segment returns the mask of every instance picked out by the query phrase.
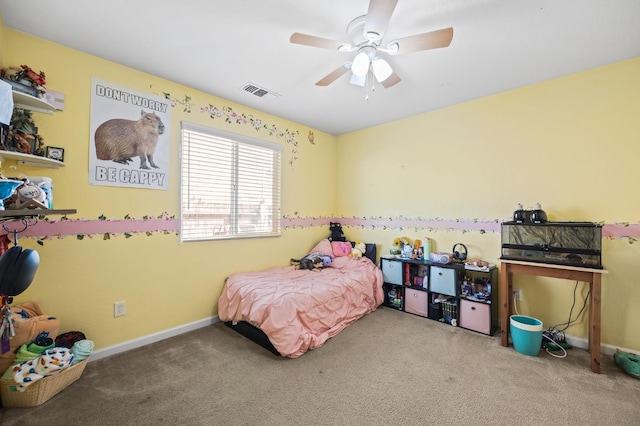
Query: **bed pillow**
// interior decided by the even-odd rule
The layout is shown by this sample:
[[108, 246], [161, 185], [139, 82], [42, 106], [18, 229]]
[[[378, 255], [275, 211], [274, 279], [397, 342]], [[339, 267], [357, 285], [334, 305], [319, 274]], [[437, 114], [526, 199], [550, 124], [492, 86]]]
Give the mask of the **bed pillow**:
[[311, 253], [320, 253], [325, 256], [333, 256], [333, 252], [331, 244], [328, 239], [323, 239], [312, 249], [308, 252]]
[[350, 254], [352, 250], [352, 246], [350, 242], [331, 241], [331, 245], [333, 254], [336, 257], [347, 256]]

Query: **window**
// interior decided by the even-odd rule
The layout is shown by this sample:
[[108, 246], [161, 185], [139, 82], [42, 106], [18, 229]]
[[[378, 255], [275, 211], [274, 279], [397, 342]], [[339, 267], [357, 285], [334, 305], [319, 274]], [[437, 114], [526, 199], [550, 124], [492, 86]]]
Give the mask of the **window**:
[[276, 144], [183, 122], [182, 127], [181, 166], [181, 241], [189, 241], [270, 236], [280, 235], [282, 146]]

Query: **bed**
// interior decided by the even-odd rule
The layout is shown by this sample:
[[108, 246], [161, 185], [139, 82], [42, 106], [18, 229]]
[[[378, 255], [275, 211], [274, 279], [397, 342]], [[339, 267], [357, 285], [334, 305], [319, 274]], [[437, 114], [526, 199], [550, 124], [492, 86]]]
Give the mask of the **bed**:
[[218, 316], [226, 325], [279, 356], [295, 358], [312, 349], [320, 347], [329, 339], [360, 318], [376, 310], [384, 301], [382, 271], [375, 265], [376, 249], [374, 244], [367, 244], [364, 257], [339, 256], [333, 258], [330, 265], [318, 271], [299, 269], [293, 266], [281, 267], [260, 271], [238, 273], [228, 277], [219, 300]]

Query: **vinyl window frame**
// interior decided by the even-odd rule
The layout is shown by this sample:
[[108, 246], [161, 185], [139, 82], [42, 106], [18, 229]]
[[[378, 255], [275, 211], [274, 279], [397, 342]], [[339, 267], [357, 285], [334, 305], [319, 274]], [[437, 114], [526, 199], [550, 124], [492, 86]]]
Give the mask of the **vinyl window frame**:
[[180, 151], [180, 242], [280, 236], [282, 232], [281, 223], [282, 199], [282, 145], [187, 122], [181, 122]]

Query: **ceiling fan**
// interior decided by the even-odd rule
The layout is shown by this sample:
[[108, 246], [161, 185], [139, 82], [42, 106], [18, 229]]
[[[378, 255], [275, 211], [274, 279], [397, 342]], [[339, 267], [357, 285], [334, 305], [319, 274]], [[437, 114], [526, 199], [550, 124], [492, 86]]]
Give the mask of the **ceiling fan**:
[[367, 14], [355, 18], [347, 27], [347, 32], [350, 42], [343, 42], [296, 32], [291, 35], [290, 39], [291, 43], [347, 52], [358, 52], [352, 60], [345, 63], [315, 83], [319, 86], [326, 86], [332, 83], [350, 70], [352, 70], [351, 83], [364, 87], [368, 76], [373, 76], [383, 87], [388, 88], [401, 81], [400, 77], [394, 72], [388, 62], [379, 56], [379, 53], [395, 55], [411, 52], [442, 48], [450, 45], [453, 35], [453, 28], [447, 28], [414, 35], [391, 41], [383, 46], [382, 41], [387, 26], [395, 8], [398, 0], [370, 0]]

